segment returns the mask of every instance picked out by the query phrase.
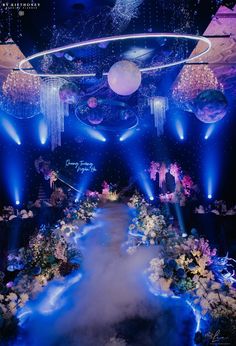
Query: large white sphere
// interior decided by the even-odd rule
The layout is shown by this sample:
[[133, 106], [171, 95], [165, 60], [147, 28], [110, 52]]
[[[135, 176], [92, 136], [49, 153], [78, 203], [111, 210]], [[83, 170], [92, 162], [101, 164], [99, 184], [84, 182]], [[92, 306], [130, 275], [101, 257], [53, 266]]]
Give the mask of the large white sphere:
[[132, 62], [125, 60], [121, 60], [123, 61], [119, 61], [112, 65], [108, 73], [108, 83], [110, 87], [113, 91], [119, 95], [125, 96], [130, 95], [136, 91], [139, 87], [141, 83], [141, 73], [137, 65]]

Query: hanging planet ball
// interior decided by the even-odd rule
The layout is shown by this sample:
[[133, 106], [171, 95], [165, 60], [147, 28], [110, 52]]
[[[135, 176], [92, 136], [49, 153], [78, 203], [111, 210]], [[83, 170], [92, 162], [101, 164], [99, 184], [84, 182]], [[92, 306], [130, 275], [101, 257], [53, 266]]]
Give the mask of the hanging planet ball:
[[102, 114], [100, 112], [96, 112], [92, 111], [87, 117], [87, 121], [88, 120], [90, 124], [94, 125], [98, 125], [102, 123], [104, 119]]
[[214, 123], [223, 119], [227, 112], [227, 107], [228, 103], [226, 98], [222, 92], [218, 90], [210, 89], [203, 91], [198, 95], [194, 101], [194, 112], [197, 118], [201, 121], [205, 123]]
[[69, 104], [77, 104], [79, 100], [79, 89], [76, 84], [68, 82], [62, 85], [59, 90], [59, 95], [62, 102]]
[[116, 62], [114, 65], [112, 65], [108, 73], [108, 83], [110, 87], [115, 93], [119, 95], [126, 96], [130, 95], [137, 91], [141, 83], [141, 73], [137, 65], [132, 62], [125, 60], [124, 60]]
[[88, 106], [93, 109], [94, 108], [96, 108], [98, 104], [98, 102], [97, 98], [93, 97], [90, 97], [87, 102]]

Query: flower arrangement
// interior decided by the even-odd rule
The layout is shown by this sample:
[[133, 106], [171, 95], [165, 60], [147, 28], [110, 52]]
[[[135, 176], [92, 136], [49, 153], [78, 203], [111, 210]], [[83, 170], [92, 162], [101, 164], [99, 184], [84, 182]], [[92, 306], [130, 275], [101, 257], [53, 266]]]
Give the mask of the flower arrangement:
[[128, 206], [133, 209], [137, 209], [137, 210], [141, 208], [143, 205], [148, 206], [148, 204], [145, 200], [139, 193], [135, 193], [130, 199], [128, 203]]
[[193, 187], [194, 184], [190, 176], [188, 175], [184, 175], [181, 181], [182, 185], [184, 189], [184, 194], [189, 197], [191, 195], [191, 191]]
[[97, 201], [92, 201], [88, 199], [86, 199], [80, 206], [78, 212], [78, 218], [87, 222], [93, 218], [94, 214], [94, 210], [96, 209], [97, 205]]
[[[72, 230], [78, 232], [82, 223], [90, 221], [93, 216], [98, 200], [96, 195], [85, 199], [82, 203], [73, 205], [69, 208], [65, 209], [65, 219], [61, 220], [58, 228], [57, 226], [41, 230], [36, 234], [30, 238], [28, 247], [22, 248], [8, 255], [8, 262], [6, 274], [0, 272], [0, 344], [2, 339], [14, 336], [17, 329], [17, 323], [16, 313], [18, 308], [23, 306], [27, 300], [33, 298], [52, 279], [62, 277], [79, 268], [79, 263], [81, 260], [81, 254], [68, 239], [68, 228], [71, 234]], [[8, 281], [9, 275], [14, 278]]]
[[112, 202], [117, 201], [119, 199], [119, 195], [116, 190], [117, 186], [117, 185], [111, 183], [107, 183], [105, 180], [102, 184], [102, 194], [100, 196], [100, 200], [103, 202], [111, 201]]
[[105, 195], [109, 194], [110, 188], [110, 186], [105, 180], [102, 184], [102, 194]]
[[153, 207], [144, 201], [144, 199], [140, 195], [136, 194], [130, 199], [128, 205], [132, 208], [136, 208], [136, 217], [132, 219], [132, 222], [129, 227], [129, 230], [131, 234], [135, 233], [141, 235], [141, 241], [146, 244], [154, 245], [158, 243], [162, 237], [164, 237], [166, 230], [166, 224], [164, 218], [164, 216], [160, 214], [160, 210]]
[[[153, 242], [158, 244], [158, 255], [150, 261], [149, 266], [146, 271], [147, 278], [150, 289], [155, 295], [166, 295], [170, 297], [180, 297], [184, 299], [191, 305], [193, 309], [201, 318], [204, 323], [204, 328], [196, 333], [195, 340], [195, 344], [204, 345], [209, 345], [212, 341], [219, 331], [229, 344], [233, 344], [236, 337], [236, 298], [234, 265], [236, 261], [227, 256], [223, 258], [217, 257], [216, 249], [211, 249], [209, 241], [203, 238], [199, 238], [197, 234], [191, 235], [184, 238], [177, 232], [173, 232], [170, 227], [165, 227], [165, 219], [163, 216], [163, 228], [164, 232], [161, 232], [161, 237], [158, 242]], [[156, 208], [148, 208], [147, 204], [140, 196], [134, 195], [128, 205], [137, 211], [138, 217], [132, 221], [131, 230], [137, 225], [145, 235], [149, 236], [149, 230], [154, 226], [149, 220], [145, 221], [147, 216], [156, 222]], [[133, 254], [135, 246], [128, 248], [128, 253]]]
[[[195, 239], [191, 236], [187, 238], [184, 238], [177, 236], [169, 241], [162, 243], [162, 247], [160, 250], [161, 257], [151, 261], [149, 270], [147, 271], [151, 273], [149, 278], [151, 283], [155, 286], [157, 282], [157, 286], [158, 290], [164, 290], [166, 294], [175, 295], [182, 295], [188, 293], [196, 288], [197, 288], [197, 278], [206, 278], [211, 279], [214, 277], [210, 267], [217, 250], [211, 250], [208, 241], [202, 238], [199, 239]], [[163, 285], [160, 288], [159, 285]]]
[[28, 299], [28, 295], [24, 293], [18, 294], [12, 291], [7, 287], [4, 286], [4, 274], [0, 271], [0, 343], [5, 339], [15, 336], [17, 331], [17, 325], [18, 321], [15, 315], [18, 308], [22, 307], [26, 303]]
[[79, 255], [66, 241], [63, 235], [58, 234], [55, 230], [50, 230], [48, 234], [44, 234], [40, 232], [31, 238], [28, 247], [19, 249], [16, 254], [10, 254], [8, 257], [8, 265], [7, 270], [11, 272], [20, 271], [16, 278], [19, 287], [19, 280], [24, 275], [38, 279], [44, 278], [44, 283], [54, 278], [63, 275], [65, 271], [65, 264], [68, 264], [69, 269], [73, 269], [73, 264], [71, 268], [71, 261], [74, 257]]
[[[208, 241], [202, 239], [195, 239], [191, 236], [178, 242], [175, 248], [166, 251], [161, 251], [162, 257], [151, 260], [150, 265], [147, 271], [150, 285], [155, 294], [160, 294], [164, 293], [170, 296], [180, 296], [190, 303], [198, 312], [203, 320], [208, 321], [208, 325], [205, 332], [206, 336], [201, 338], [202, 344], [208, 345], [210, 341], [210, 337], [219, 329], [225, 334], [233, 340], [236, 335], [236, 327], [235, 329], [236, 315], [235, 311], [236, 303], [236, 294], [235, 289], [229, 279], [223, 276], [216, 268], [214, 264], [217, 259], [215, 249], [211, 250]], [[222, 321], [223, 320], [226, 326], [232, 326], [226, 330]], [[223, 270], [227, 271], [226, 266]]]
[[90, 191], [89, 189], [86, 193], [86, 196], [89, 197], [94, 198], [98, 200], [99, 198], [99, 192], [95, 191]]
[[8, 255], [8, 260], [7, 273], [11, 272], [16, 277], [11, 281], [7, 282], [6, 278], [9, 274], [0, 273], [0, 334], [7, 338], [17, 326], [17, 321], [15, 316], [18, 308], [23, 306], [27, 300], [34, 297], [48, 282], [54, 278], [64, 276], [68, 274], [72, 271], [79, 268], [78, 263], [75, 263], [75, 258], [81, 257], [79, 251], [71, 247], [64, 237], [55, 231], [50, 229], [45, 233], [40, 232], [31, 238], [28, 247], [19, 249], [16, 253], [12, 253]]
[[160, 163], [152, 161], [150, 165], [149, 174], [150, 172], [150, 178], [155, 181], [156, 180], [156, 176], [160, 169]]
[[82, 220], [86, 222], [89, 222], [94, 216], [95, 209], [97, 208], [98, 201], [98, 197], [99, 196], [96, 195], [92, 196], [87, 196], [85, 200], [84, 200], [80, 203], [75, 203], [74, 205], [64, 209], [65, 217], [65, 223], [73, 222], [75, 220]]

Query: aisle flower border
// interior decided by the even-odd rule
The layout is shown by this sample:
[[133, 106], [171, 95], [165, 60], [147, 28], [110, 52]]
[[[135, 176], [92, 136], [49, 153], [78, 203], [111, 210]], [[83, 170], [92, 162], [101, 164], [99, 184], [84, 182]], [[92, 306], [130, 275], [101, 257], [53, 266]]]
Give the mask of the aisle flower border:
[[[75, 236], [80, 233], [82, 226], [92, 220], [98, 204], [98, 199], [93, 197], [87, 197], [81, 203], [77, 203], [65, 209], [65, 216], [63, 220], [59, 220], [57, 225], [47, 228], [42, 228], [34, 235], [30, 239], [28, 247], [22, 248], [8, 255], [8, 265], [5, 273], [0, 272], [0, 342], [16, 336], [18, 326], [17, 311], [24, 306], [27, 301], [35, 297], [52, 279], [61, 277], [69, 274], [73, 271], [79, 269], [82, 258], [80, 251], [75, 248], [70, 236]], [[5, 281], [10, 272], [16, 277], [10, 281]]]
[[[136, 193], [130, 200], [128, 204], [135, 214], [135, 218], [131, 222], [129, 229], [129, 235], [132, 239], [131, 246], [127, 249], [128, 253], [133, 254], [139, 246], [157, 246], [157, 256], [150, 261], [149, 266], [145, 272], [150, 291], [157, 296], [160, 295], [172, 298], [182, 298], [190, 305], [194, 313], [196, 320], [196, 332], [194, 342], [198, 345], [209, 345], [216, 334], [220, 332], [223, 339], [232, 344], [236, 337], [236, 306], [235, 273], [234, 269], [236, 260], [227, 257], [217, 257], [216, 249], [211, 249], [209, 241], [195, 234], [184, 237], [169, 225], [167, 219], [162, 215], [163, 222], [161, 226], [145, 222], [145, 219], [154, 217], [154, 220], [161, 217], [160, 211], [155, 207], [147, 203], [143, 197]], [[151, 236], [154, 227], [157, 234], [154, 243]]]

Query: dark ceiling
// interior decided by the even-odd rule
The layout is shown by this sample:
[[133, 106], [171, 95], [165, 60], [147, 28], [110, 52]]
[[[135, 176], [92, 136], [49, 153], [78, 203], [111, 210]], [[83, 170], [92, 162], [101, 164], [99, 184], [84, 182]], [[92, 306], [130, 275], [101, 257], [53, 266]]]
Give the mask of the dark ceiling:
[[[79, 38], [84, 24], [84, 20], [95, 18], [92, 24], [97, 26], [97, 31], [92, 33], [91, 25], [85, 33], [83, 39], [91, 38], [91, 34], [95, 37], [106, 34], [111, 35], [114, 31], [106, 14], [114, 6], [115, 0], [84, 0], [80, 1], [68, 0], [45, 0], [41, 0], [39, 8], [35, 11], [27, 11], [20, 19], [17, 12], [11, 13], [11, 22], [10, 33], [15, 42], [18, 44], [25, 55], [31, 54], [33, 49], [38, 51], [47, 48], [49, 42], [52, 36], [52, 29], [53, 25], [60, 27], [70, 26], [71, 24], [76, 25], [78, 32], [73, 34]], [[219, 1], [213, 0], [206, 1], [204, 0], [177, 0], [173, 1], [169, 0], [145, 0], [138, 8], [138, 15], [132, 21], [125, 31], [129, 33], [133, 32], [135, 26], [135, 32], [144, 32], [150, 30], [160, 32], [167, 32], [180, 31], [184, 29], [190, 33], [194, 34], [203, 32], [215, 13], [219, 5]], [[9, 20], [5, 13], [1, 14], [1, 40], [6, 39], [9, 33]], [[185, 13], [180, 11], [181, 8], [185, 8]], [[97, 24], [95, 22], [97, 17]]]

